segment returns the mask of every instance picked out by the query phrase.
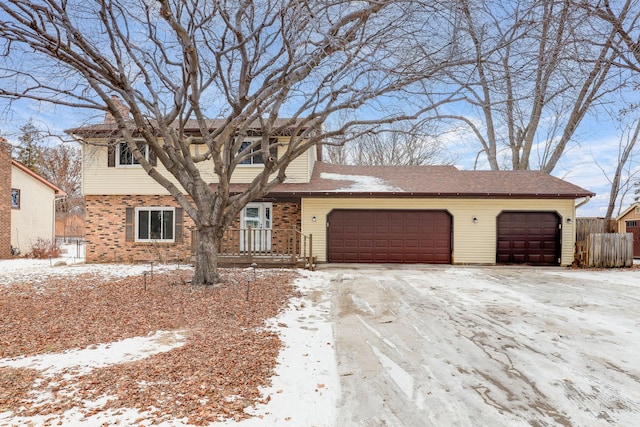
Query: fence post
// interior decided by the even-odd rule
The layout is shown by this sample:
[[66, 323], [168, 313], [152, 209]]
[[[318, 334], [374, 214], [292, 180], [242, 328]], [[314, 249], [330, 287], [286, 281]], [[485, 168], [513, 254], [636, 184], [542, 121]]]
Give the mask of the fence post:
[[252, 254], [253, 250], [252, 249], [252, 227], [248, 225], [247, 232], [247, 248], [248, 262], [252, 262], [253, 259]]
[[313, 251], [312, 238], [312, 234], [310, 234], [309, 237], [309, 270], [313, 270]]
[[294, 227], [292, 230], [292, 247], [291, 260], [295, 265], [297, 258], [297, 231]]

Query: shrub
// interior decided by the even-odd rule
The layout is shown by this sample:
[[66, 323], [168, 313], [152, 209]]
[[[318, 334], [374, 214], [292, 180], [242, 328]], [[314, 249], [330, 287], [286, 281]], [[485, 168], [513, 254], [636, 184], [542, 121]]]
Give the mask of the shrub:
[[28, 257], [39, 259], [48, 258], [55, 258], [59, 257], [60, 253], [60, 249], [57, 243], [53, 241], [41, 238], [38, 238], [35, 243], [32, 244]]

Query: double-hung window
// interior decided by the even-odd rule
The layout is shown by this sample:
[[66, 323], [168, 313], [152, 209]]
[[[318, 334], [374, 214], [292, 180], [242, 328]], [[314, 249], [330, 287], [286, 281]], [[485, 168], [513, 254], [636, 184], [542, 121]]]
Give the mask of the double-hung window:
[[[119, 167], [123, 167], [136, 166], [140, 164], [134, 157], [126, 142], [119, 142], [116, 147], [116, 165]], [[149, 160], [149, 149], [148, 145], [139, 144], [139, 148], [145, 159]]]
[[135, 224], [135, 241], [142, 242], [174, 242], [175, 230], [175, 208], [169, 207], [142, 207], [135, 210], [136, 219]]
[[[250, 152], [253, 155], [239, 162], [239, 164], [244, 165], [264, 165], [264, 160], [262, 156], [262, 151], [261, 146], [258, 142], [258, 145], [252, 148]], [[277, 146], [273, 144], [277, 141], [274, 139], [269, 140], [270, 148], [270, 156], [275, 158], [277, 155]], [[248, 147], [255, 143], [257, 141], [243, 141], [238, 152], [241, 153], [249, 148]]]

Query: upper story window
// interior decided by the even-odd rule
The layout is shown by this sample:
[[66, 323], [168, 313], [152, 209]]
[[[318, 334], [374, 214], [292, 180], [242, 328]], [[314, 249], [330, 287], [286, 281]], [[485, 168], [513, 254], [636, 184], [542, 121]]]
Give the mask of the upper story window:
[[[116, 147], [116, 164], [118, 167], [122, 167], [135, 166], [140, 164], [134, 157], [126, 142], [119, 142]], [[148, 145], [139, 145], [139, 148], [146, 159], [149, 160], [149, 149]]]
[[11, 207], [14, 209], [20, 209], [20, 191], [21, 190], [12, 188], [11, 191]]
[[[263, 165], [264, 161], [262, 156], [261, 147], [260, 145], [252, 148], [250, 153], [256, 153], [256, 154], [241, 161], [239, 164], [244, 165]], [[271, 145], [275, 143], [275, 141], [271, 140], [270, 141], [270, 154], [273, 158], [277, 156], [277, 145]], [[246, 150], [249, 146], [256, 141], [244, 141], [241, 145], [239, 152]]]

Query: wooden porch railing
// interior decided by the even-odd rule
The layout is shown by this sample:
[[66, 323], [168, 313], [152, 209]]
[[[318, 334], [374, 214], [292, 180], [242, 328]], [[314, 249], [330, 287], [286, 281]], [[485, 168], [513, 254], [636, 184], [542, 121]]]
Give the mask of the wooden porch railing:
[[[314, 269], [314, 261], [312, 247], [312, 235], [305, 235], [295, 228], [289, 229], [273, 229], [253, 228], [249, 227], [245, 229], [231, 228], [227, 229], [220, 243], [219, 254], [223, 260], [226, 258], [248, 263], [261, 261], [263, 263], [297, 265], [302, 264], [305, 268]], [[193, 230], [191, 235], [192, 239], [191, 244], [192, 253], [195, 254], [197, 242], [197, 231]]]

